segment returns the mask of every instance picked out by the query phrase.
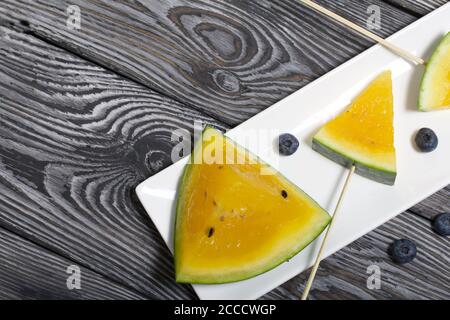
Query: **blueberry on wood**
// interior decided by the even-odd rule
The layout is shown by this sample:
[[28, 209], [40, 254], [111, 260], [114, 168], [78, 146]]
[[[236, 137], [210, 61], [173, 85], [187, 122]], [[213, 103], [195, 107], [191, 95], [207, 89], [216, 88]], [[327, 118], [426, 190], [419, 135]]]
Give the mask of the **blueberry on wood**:
[[437, 233], [442, 236], [449, 236], [450, 234], [450, 213], [441, 213], [434, 218], [433, 223], [433, 227], [436, 232]]
[[391, 256], [393, 260], [397, 263], [402, 264], [410, 262], [415, 258], [417, 254], [417, 250], [416, 246], [411, 240], [405, 239], [396, 239], [391, 246], [390, 251]]

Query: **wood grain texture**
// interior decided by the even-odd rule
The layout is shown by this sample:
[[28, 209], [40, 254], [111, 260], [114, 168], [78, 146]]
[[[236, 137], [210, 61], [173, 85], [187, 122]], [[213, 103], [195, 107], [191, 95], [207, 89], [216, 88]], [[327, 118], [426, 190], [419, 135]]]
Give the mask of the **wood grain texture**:
[[172, 130], [182, 128], [191, 132], [194, 118], [220, 126], [210, 118], [206, 117], [154, 92], [34, 38], [5, 28], [0, 28], [0, 224], [56, 252], [153, 298], [174, 298], [193, 297], [192, 288], [174, 284], [171, 256], [157, 231], [135, 197], [134, 188], [138, 183], [171, 163], [170, 156], [174, 144], [171, 140]]
[[425, 15], [443, 5], [449, 2], [449, 0], [385, 0], [386, 2], [397, 6], [408, 11], [408, 12], [412, 12], [420, 16]]
[[[26, 27], [37, 35], [156, 90], [186, 103], [232, 125], [240, 123], [327, 72], [372, 45], [368, 40], [336, 23], [324, 18], [298, 2], [290, 0], [262, 1], [244, 0], [224, 1], [189, 1], [177, 0], [163, 1], [49, 0], [5, 0], [0, 3], [0, 19]], [[379, 0], [354, 0], [338, 6], [340, 11], [360, 22], [371, 14], [366, 11], [369, 5], [378, 4], [384, 12], [381, 34], [387, 35], [411, 23], [416, 19]], [[68, 4], [80, 6], [82, 22], [80, 30], [70, 30], [66, 25]], [[331, 0], [321, 2], [336, 7]]]
[[[333, 0], [313, 0], [317, 3], [364, 28], [369, 30], [384, 38], [389, 36], [402, 28], [416, 20], [416, 18], [400, 10], [395, 9], [391, 6], [381, 4], [377, 1], [373, 1]], [[375, 7], [380, 10], [380, 22], [379, 26], [373, 23], [373, 11]], [[323, 18], [323, 20], [330, 21], [330, 18], [318, 13], [319, 16]], [[347, 27], [340, 25], [342, 29]], [[355, 35], [361, 36], [359, 33]]]
[[74, 262], [53, 253], [0, 227], [0, 300], [23, 299], [65, 299], [145, 299], [145, 296], [134, 291], [125, 288], [103, 277], [87, 268], [79, 266], [81, 275], [80, 282], [81, 288], [69, 290], [66, 283], [68, 278], [72, 273], [67, 271], [68, 267], [74, 265]]
[[[432, 230], [429, 221], [410, 213], [404, 213], [373, 231], [326, 259], [321, 264], [309, 296], [311, 300], [348, 299], [450, 299], [450, 238], [437, 236]], [[398, 265], [392, 262], [387, 252], [391, 243], [397, 238], [408, 238], [416, 243], [418, 250], [418, 255], [410, 264]], [[298, 299], [303, 291], [309, 272], [308, 271], [292, 279], [263, 297], [263, 299]], [[377, 265], [381, 271], [381, 288], [372, 290], [367, 288], [367, 279], [370, 275], [366, 269], [371, 265]]]
[[[188, 286], [174, 285], [172, 278], [172, 260], [158, 234], [134, 197], [133, 188], [138, 182], [169, 164], [169, 152], [173, 147], [169, 134], [176, 128], [190, 129], [194, 117], [215, 123], [212, 119], [190, 110], [183, 105], [65, 52], [26, 36], [2, 28], [0, 51], [0, 223], [20, 234], [137, 291], [149, 298], [193, 298], [194, 294]], [[253, 114], [369, 46], [369, 42], [335, 25], [329, 26], [312, 13], [289, 1], [262, 2], [238, 1], [166, 1], [174, 6], [169, 10], [161, 2], [82, 1], [83, 29], [78, 32], [65, 29], [64, 1], [11, 1], [0, 2], [0, 17], [35, 31], [37, 35], [157, 89], [234, 124]], [[365, 272], [358, 263], [348, 263], [337, 259], [334, 264], [342, 269], [336, 278], [327, 277], [318, 288], [326, 288], [316, 294], [316, 298], [371, 297], [355, 282], [354, 269], [361, 280]], [[415, 18], [381, 4], [392, 17], [379, 33], [387, 35]], [[367, 5], [373, 1], [359, 1], [355, 7], [323, 2], [363, 24]], [[403, 291], [393, 286], [391, 295], [401, 297], [424, 296], [407, 277]], [[266, 297], [293, 297], [298, 289], [289, 282]], [[394, 279], [398, 270], [386, 259], [384, 263]], [[165, 26], [168, 11], [175, 13], [173, 25]], [[364, 249], [372, 245], [370, 238], [359, 245]], [[398, 226], [391, 225], [383, 232], [387, 235]], [[439, 278], [440, 268], [429, 276], [433, 279]], [[351, 261], [352, 251], [343, 256]], [[235, 56], [236, 47], [244, 53]], [[417, 227], [413, 224], [409, 229], [415, 232]], [[438, 290], [434, 297], [444, 296]], [[210, 89], [211, 80], [218, 82]], [[315, 29], [324, 39], [317, 38]]]
[[410, 210], [410, 211], [425, 218], [432, 220], [438, 214], [446, 212], [450, 212], [450, 185], [445, 188], [439, 191], [431, 196], [425, 200], [414, 206]]

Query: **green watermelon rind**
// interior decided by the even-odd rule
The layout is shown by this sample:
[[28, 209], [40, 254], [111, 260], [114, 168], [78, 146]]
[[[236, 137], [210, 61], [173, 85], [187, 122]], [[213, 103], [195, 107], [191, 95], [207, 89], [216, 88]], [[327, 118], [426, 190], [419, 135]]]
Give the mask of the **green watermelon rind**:
[[427, 85], [428, 79], [432, 74], [435, 68], [439, 68], [439, 58], [441, 51], [447, 49], [448, 46], [450, 46], [450, 32], [448, 32], [439, 43], [426, 66], [421, 82], [420, 87], [418, 103], [418, 109], [421, 111], [434, 111], [440, 109], [434, 109], [425, 107], [424, 102], [428, 90]]
[[357, 160], [334, 147], [333, 147], [331, 142], [326, 142], [316, 137], [313, 138], [312, 146], [313, 150], [314, 150], [327, 158], [345, 167], [350, 167], [353, 163], [355, 166], [355, 173], [375, 181], [388, 185], [394, 185], [395, 183], [397, 173], [382, 167], [375, 164], [371, 164], [367, 163]]
[[[178, 228], [181, 223], [181, 216], [183, 202], [182, 191], [188, 182], [192, 170], [194, 151], [189, 158], [191, 162], [186, 165], [179, 185], [178, 192], [179, 196], [176, 207], [175, 229], [174, 236], [175, 277], [177, 283], [205, 284], [220, 284], [236, 282], [252, 278], [269, 271], [292, 258], [314, 241], [325, 229], [331, 221], [331, 216], [318, 203], [302, 190], [277, 171], [276, 174], [281, 180], [291, 185], [303, 195], [317, 207], [317, 212], [323, 214], [323, 219], [322, 223], [309, 233], [309, 237], [287, 255], [280, 257], [276, 257], [269, 263], [259, 268], [239, 273], [239, 272], [228, 275], [216, 276], [209, 277], [202, 275], [198, 276], [194, 275], [182, 275], [179, 269], [179, 262], [177, 258], [180, 249], [179, 246], [179, 235]], [[241, 146], [236, 145], [237, 149], [247, 152], [256, 158], [263, 164], [267, 164], [255, 155], [251, 153]], [[203, 139], [201, 137], [195, 145], [194, 150], [198, 148], [201, 144]], [[209, 126], [206, 126], [201, 136], [208, 130], [212, 130], [219, 131]], [[228, 137], [224, 136], [227, 141], [234, 143]]]

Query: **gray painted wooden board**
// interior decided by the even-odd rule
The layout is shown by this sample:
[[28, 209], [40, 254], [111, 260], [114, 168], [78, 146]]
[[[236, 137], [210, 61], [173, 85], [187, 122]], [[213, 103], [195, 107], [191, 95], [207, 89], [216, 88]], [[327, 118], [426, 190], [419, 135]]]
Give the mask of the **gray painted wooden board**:
[[0, 28], [0, 92], [1, 102], [0, 125], [0, 224], [62, 255], [146, 294], [150, 297], [169, 298], [193, 296], [190, 287], [175, 284], [173, 280], [172, 259], [159, 234], [135, 198], [134, 187], [145, 178], [169, 165], [172, 148], [171, 133], [176, 129], [183, 128], [192, 132], [194, 118], [223, 127], [211, 119], [182, 105], [68, 53], [27, 35]]
[[449, 2], [446, 0], [387, 0], [385, 1], [398, 6], [401, 8], [405, 9], [409, 12], [412, 12], [418, 15], [422, 16], [443, 5]]
[[[132, 187], [170, 163], [169, 156], [173, 144], [170, 140], [171, 130], [182, 127], [189, 129], [194, 118], [211, 122], [222, 128], [227, 127], [183, 105], [66, 52], [27, 36], [2, 28], [0, 64], [0, 97], [2, 101], [0, 135], [0, 161], [2, 176], [0, 180], [0, 226], [5, 226], [41, 245], [87, 268], [150, 298], [193, 298], [193, 292], [186, 286], [178, 286], [173, 283], [171, 258], [153, 226], [133, 197]], [[152, 87], [151, 83], [122, 70], [127, 63], [120, 48], [106, 61], [101, 54], [112, 53], [105, 38], [97, 43], [91, 54], [81, 45], [87, 35], [80, 33], [66, 34], [67, 39], [62, 39], [63, 20], [50, 19], [61, 14], [58, 10], [60, 1], [50, 8], [41, 1], [3, 1], [0, 6], [0, 24], [13, 21], [17, 27], [34, 30], [36, 35]], [[370, 294], [361, 287], [365, 271], [360, 266], [367, 262], [367, 254], [355, 255], [351, 245], [326, 261], [325, 275], [335, 269], [341, 269], [337, 277], [324, 276], [316, 280], [317, 287], [323, 289], [313, 292], [313, 298], [364, 298], [393, 296], [397, 297], [446, 298], [439, 286], [429, 293], [427, 285], [422, 292], [408, 279], [404, 280], [404, 270], [394, 265], [384, 256], [383, 265], [391, 271], [392, 279], [399, 273], [404, 291], [389, 286], [387, 292]], [[292, 10], [298, 8], [283, 1], [261, 2], [289, 15], [290, 22], [298, 22], [307, 29], [280, 38], [287, 43], [269, 43], [274, 48], [296, 48], [303, 39], [312, 47], [307, 53], [320, 52], [316, 61], [290, 60], [277, 62], [293, 68], [292, 75], [298, 74], [299, 67], [317, 69], [317, 76], [371, 44], [367, 41], [332, 24], [331, 46], [335, 45], [340, 34], [349, 43], [348, 51], [338, 46], [329, 53], [321, 52], [329, 47], [307, 41], [317, 22], [326, 23], [314, 13]], [[208, 22], [216, 26], [210, 11], [217, 13], [217, 6], [230, 6], [216, 19], [227, 22], [238, 20], [244, 3], [249, 12], [256, 12], [256, 25], [266, 19], [265, 25], [260, 32], [262, 38], [286, 33], [293, 25], [281, 24], [280, 18], [267, 13], [267, 8], [245, 1], [228, 3], [205, 1], [197, 5], [210, 10], [201, 14], [212, 19]], [[416, 18], [381, 4], [389, 16], [379, 33], [386, 36]], [[357, 1], [350, 10], [346, 3], [321, 2], [364, 25], [367, 6], [371, 1]], [[403, 214], [399, 223], [409, 226], [413, 233], [426, 233], [425, 238], [440, 250], [448, 250], [448, 242], [438, 244], [427, 238], [433, 237], [427, 220], [414, 220], [407, 214]], [[270, 293], [267, 297], [296, 297], [306, 273]], [[135, 13], [145, 21], [147, 12], [125, 6], [115, 7], [113, 18], [120, 22], [124, 15], [131, 26], [139, 22], [129, 20]], [[382, 258], [387, 241], [382, 234], [392, 237], [398, 227], [393, 223], [371, 233], [384, 241], [378, 246]], [[235, 117], [213, 115], [232, 123], [237, 122], [259, 110], [242, 111], [243, 104], [230, 111]], [[285, 95], [296, 89], [292, 86], [280, 95], [276, 86], [296, 83], [295, 79], [283, 79], [265, 91], [269, 98]], [[228, 30], [201, 29], [201, 37], [218, 39], [218, 46], [227, 39]], [[437, 196], [424, 204], [430, 208], [448, 207], [448, 197]], [[194, 89], [192, 101], [175, 91], [172, 96], [191, 105], [202, 88]], [[170, 33], [163, 33], [164, 37], [153, 39], [157, 49], [168, 45]], [[372, 245], [375, 239], [366, 236], [357, 241], [362, 249]], [[265, 70], [269, 80], [280, 75], [279, 67]], [[441, 269], [431, 274], [429, 286], [435, 286]], [[235, 84], [225, 77], [216, 77], [230, 88]], [[360, 263], [343, 264], [339, 254], [351, 261], [351, 257]], [[189, 18], [192, 8], [188, 7], [187, 21], [195, 24], [195, 16]], [[209, 53], [212, 58], [223, 59], [220, 51]], [[137, 61], [127, 66], [134, 70], [143, 61]], [[183, 54], [194, 60], [194, 53], [183, 50]], [[145, 58], [152, 55], [162, 57], [147, 49]], [[256, 81], [260, 81], [261, 73], [255, 69]], [[100, 13], [95, 11], [87, 12], [94, 17]], [[29, 4], [36, 14], [32, 13], [24, 4]], [[150, 68], [137, 71], [150, 74]], [[326, 37], [328, 31], [318, 28]], [[239, 101], [240, 90], [234, 97]], [[89, 6], [94, 1], [84, 1]], [[106, 28], [101, 22], [97, 27]], [[113, 22], [109, 27], [118, 28]]]
[[[325, 260], [321, 264], [310, 294], [310, 299], [436, 299], [450, 299], [450, 239], [446, 237], [441, 237], [432, 232], [429, 221], [410, 213], [406, 212], [393, 219], [382, 226], [354, 242]], [[415, 241], [419, 253], [414, 261], [405, 265], [397, 265], [392, 262], [387, 252], [393, 240], [399, 238], [405, 238]], [[304, 272], [263, 297], [265, 299], [297, 299], [303, 291], [309, 272]], [[367, 268], [372, 265], [379, 266], [381, 273], [381, 289], [368, 289], [367, 280], [372, 273], [367, 273]]]
[[65, 299], [146, 299], [144, 295], [119, 285], [92, 271], [88, 268], [78, 265], [80, 272], [80, 289], [73, 289], [69, 290], [66, 283], [68, 278], [73, 272], [69, 267], [74, 265], [73, 261], [64, 258], [0, 227], [0, 299]]
[[410, 209], [410, 211], [425, 218], [432, 220], [438, 214], [446, 212], [450, 212], [450, 185], [445, 188], [434, 194], [424, 201], [416, 205]]
[[[345, 18], [385, 38], [389, 36], [417, 19], [417, 17], [396, 9], [385, 3], [381, 3], [378, 1], [365, 1], [343, 0], [339, 1], [331, 0], [313, 0], [317, 3]], [[375, 9], [379, 9], [380, 17], [380, 21], [379, 25], [376, 24], [374, 18]], [[321, 17], [321, 20], [330, 21], [330, 18], [318, 13], [318, 17]], [[341, 28], [348, 29], [341, 25]], [[361, 37], [358, 33], [357, 37]]]
[[[222, 1], [207, 1], [159, 0], [124, 2], [96, 0], [5, 0], [0, 3], [0, 18], [18, 25], [22, 24], [37, 35], [134, 80], [203, 111], [231, 125], [237, 124], [257, 113], [327, 72], [372, 45], [370, 41], [292, 0], [260, 1], [246, 0]], [[381, 34], [388, 35], [411, 23], [415, 18], [379, 0], [354, 0], [339, 8], [358, 21], [370, 18], [366, 8], [371, 4], [376, 4], [383, 9], [383, 21]], [[66, 25], [68, 4], [80, 6], [82, 22], [80, 30], [70, 30]], [[333, 1], [321, 1], [332, 6]]]

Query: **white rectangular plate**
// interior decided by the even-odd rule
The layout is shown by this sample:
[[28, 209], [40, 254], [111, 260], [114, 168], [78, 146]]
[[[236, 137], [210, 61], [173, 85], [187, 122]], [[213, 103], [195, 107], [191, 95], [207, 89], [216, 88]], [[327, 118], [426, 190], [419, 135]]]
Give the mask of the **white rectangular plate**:
[[[396, 183], [393, 187], [380, 184], [356, 175], [352, 180], [339, 217], [325, 249], [325, 256], [332, 254], [450, 183], [450, 110], [426, 113], [417, 111], [417, 99], [420, 81], [424, 67], [416, 67], [378, 45], [373, 47], [284, 99], [227, 133], [228, 136], [243, 144], [242, 138], [247, 130], [268, 129], [291, 133], [297, 136], [301, 142], [299, 150], [293, 156], [279, 158], [273, 146], [276, 136], [267, 137], [266, 156], [259, 154], [266, 161], [275, 165], [288, 178], [311, 196], [328, 211], [332, 213], [347, 170], [315, 152], [310, 147], [312, 134], [334, 115], [342, 111], [363, 88], [382, 71], [389, 69], [393, 72], [395, 107], [395, 141], [398, 158], [398, 174]], [[319, 238], [291, 260], [264, 274], [245, 281], [220, 285], [193, 285], [200, 299], [255, 299], [303, 271], [312, 265], [320, 242]], [[187, 160], [185, 158], [141, 183], [136, 190], [138, 197], [171, 250], [172, 244], [177, 184]], [[450, 4], [447, 4], [390, 37], [390, 41], [419, 56], [427, 58], [441, 37], [450, 30]], [[435, 130], [440, 140], [438, 150], [424, 155], [415, 150], [412, 140], [415, 133], [420, 127], [429, 127]], [[255, 146], [244, 145], [252, 151], [256, 150]]]

